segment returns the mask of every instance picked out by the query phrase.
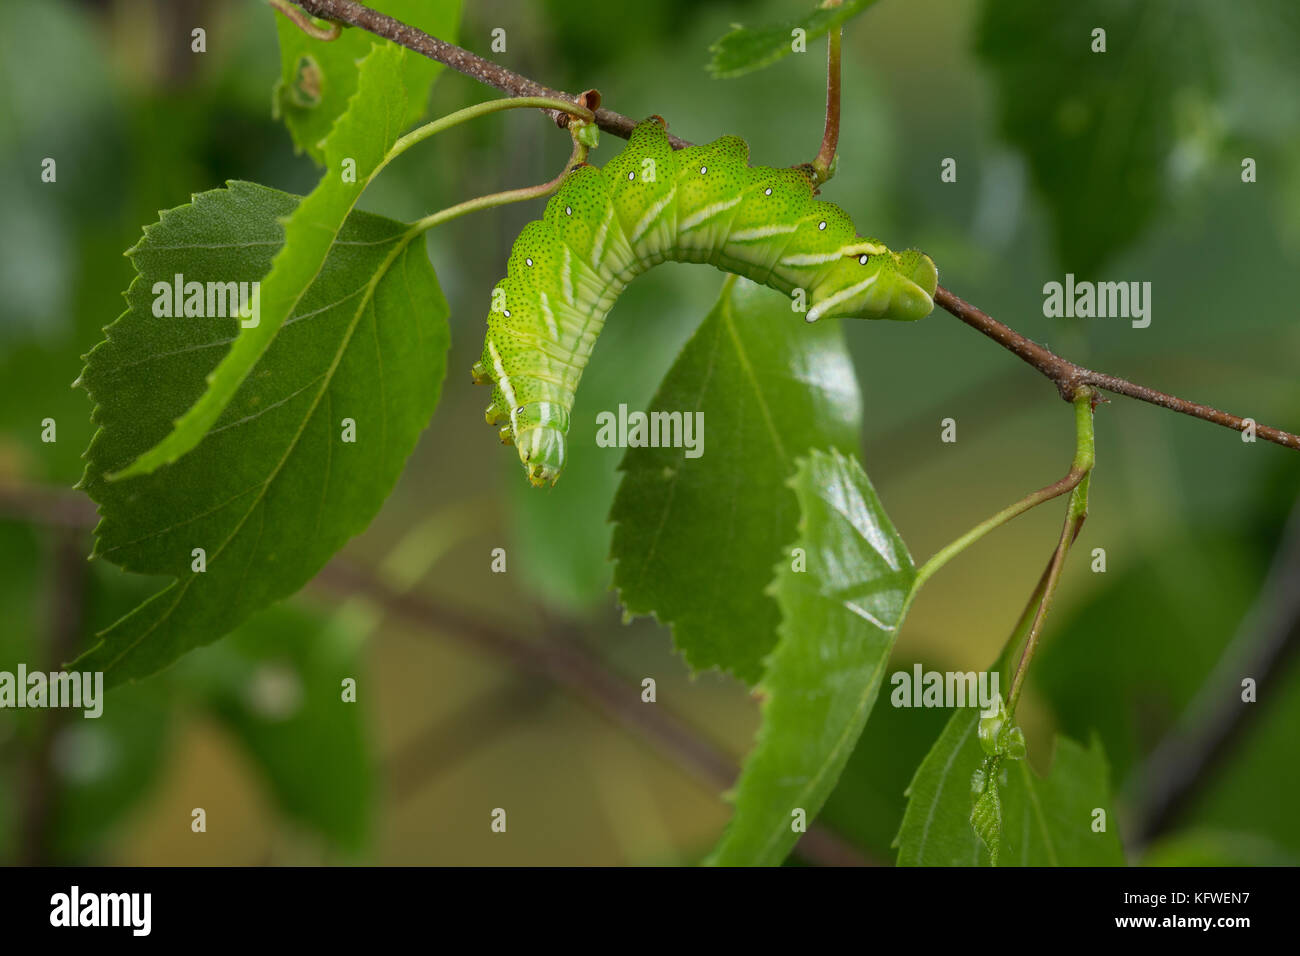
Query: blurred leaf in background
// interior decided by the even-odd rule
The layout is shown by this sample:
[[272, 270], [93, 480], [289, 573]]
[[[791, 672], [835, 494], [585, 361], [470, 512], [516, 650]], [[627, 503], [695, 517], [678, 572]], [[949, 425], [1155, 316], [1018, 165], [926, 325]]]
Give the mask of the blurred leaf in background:
[[[6, 27], [0, 34], [0, 228], [6, 240], [0, 260], [0, 281], [6, 291], [0, 302], [0, 474], [22, 472], [71, 484], [80, 469], [79, 456], [90, 433], [84, 399], [71, 388], [81, 350], [79, 343], [97, 306], [116, 297], [114, 271], [120, 268], [118, 237], [103, 235], [118, 209], [121, 198], [98, 189], [97, 163], [118, 164], [121, 155], [120, 94], [110, 80], [109, 67], [92, 23], [70, 4], [22, 1], [5, 6]], [[49, 444], [41, 440], [44, 419], [55, 420], [57, 440]], [[47, 65], [67, 57], [78, 69], [49, 70]], [[53, 182], [43, 182], [46, 160], [53, 160]]]
[[188, 705], [213, 716], [234, 737], [283, 814], [325, 837], [340, 850], [354, 855], [365, 847], [370, 833], [376, 793], [376, 763], [372, 755], [366, 727], [365, 693], [344, 691], [363, 686], [358, 640], [331, 621], [287, 603], [255, 616], [227, 639], [192, 655], [177, 668], [175, 682], [184, 693]]
[[[1047, 696], [1063, 732], [1079, 740], [1098, 733], [1117, 779], [1122, 780], [1140, 757], [1151, 749], [1187, 706], [1249, 605], [1266, 564], [1236, 537], [1201, 533], [1160, 543], [1158, 551], [1114, 577], [1071, 615], [1058, 618], [1034, 663], [1031, 682]], [[1076, 557], [1081, 563], [1089, 558], [1082, 549]]]
[[[1228, 134], [1239, 130], [1282, 140], [1300, 117], [1294, 102], [1260, 123], [1266, 90], [1292, 87], [1300, 42], [1300, 10], [1289, 0], [1230, 6], [1207, 0], [1111, 0], [1061, 5], [1024, 0], [984, 0], [978, 30], [978, 53], [995, 80], [1001, 132], [1025, 155], [1035, 183], [1048, 206], [1060, 261], [1067, 270], [1089, 277], [1139, 236], [1161, 212], [1214, 169], [1222, 172]], [[1230, 176], [1238, 176], [1240, 155], [1231, 157]]]
[[[341, 851], [353, 854], [363, 848], [372, 822], [375, 776], [363, 705], [343, 700], [342, 679], [362, 680], [357, 641], [317, 616], [286, 604], [256, 617], [215, 648], [206, 649], [154, 679], [107, 690], [99, 718], [85, 718], [79, 710], [2, 710], [0, 714], [0, 861], [12, 862], [34, 825], [25, 797], [37, 774], [51, 803], [41, 843], [44, 862], [78, 863], [98, 859], [128, 820], [141, 809], [173, 759], [188, 722], [211, 717], [227, 729], [282, 812]], [[20, 662], [30, 670], [58, 665], [43, 661], [43, 648], [58, 615], [72, 615], [79, 647], [92, 643], [95, 633], [131, 609], [149, 590], [149, 580], [78, 559], [78, 566], [59, 568], [60, 555], [38, 531], [17, 521], [0, 521], [0, 609], [9, 625], [0, 636], [0, 670], [13, 673]], [[68, 573], [85, 577], [64, 582], [56, 600], [53, 581]]]

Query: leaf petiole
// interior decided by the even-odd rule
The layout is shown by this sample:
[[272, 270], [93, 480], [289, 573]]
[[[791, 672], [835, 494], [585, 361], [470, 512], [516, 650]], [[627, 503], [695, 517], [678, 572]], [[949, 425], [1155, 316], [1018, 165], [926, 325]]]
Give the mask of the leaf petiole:
[[445, 208], [411, 223], [408, 237], [412, 237], [443, 223], [473, 212], [521, 201], [548, 196], [556, 191], [572, 169], [585, 160], [589, 148], [575, 134], [573, 152], [562, 170], [553, 179], [541, 184], [485, 195]]
[[904, 617], [915, 597], [925, 583], [939, 570], [951, 560], [990, 532], [1037, 506], [1068, 492], [1072, 492], [1069, 512], [1072, 516], [1081, 509], [1086, 515], [1088, 478], [1095, 459], [1095, 447], [1092, 411], [1093, 391], [1086, 387], [1078, 390], [1073, 402], [1076, 422], [1076, 450], [1070, 471], [1059, 480], [1032, 493], [995, 514], [937, 552], [920, 567], [904, 606]]
[[[824, 184], [833, 176], [838, 143], [841, 114], [841, 51], [842, 27], [837, 25], [830, 30], [828, 36], [827, 85], [826, 113], [823, 140], [818, 154], [810, 164], [818, 186]], [[826, 0], [822, 8], [831, 8], [840, 6], [843, 0]]]

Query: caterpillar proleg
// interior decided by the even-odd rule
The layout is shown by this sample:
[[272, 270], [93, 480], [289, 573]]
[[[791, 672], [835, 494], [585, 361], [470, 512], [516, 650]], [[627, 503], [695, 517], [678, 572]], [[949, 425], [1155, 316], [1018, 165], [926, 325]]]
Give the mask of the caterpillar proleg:
[[631, 279], [666, 260], [709, 264], [791, 295], [803, 289], [808, 323], [823, 318], [918, 320], [931, 312], [938, 273], [930, 258], [914, 250], [894, 253], [879, 241], [859, 236], [847, 214], [835, 204], [814, 199], [812, 179], [800, 168], [749, 167], [747, 144], [734, 135], [674, 152], [661, 120], [654, 118], [636, 126], [625, 149], [602, 169], [587, 164], [574, 168], [548, 203], [543, 218], [526, 225], [513, 246], [505, 278], [494, 288], [484, 349], [473, 369], [474, 382], [494, 385], [485, 420], [500, 427], [501, 441], [515, 444], [531, 484], [553, 484], [564, 468], [569, 417], [578, 383], [609, 310]]

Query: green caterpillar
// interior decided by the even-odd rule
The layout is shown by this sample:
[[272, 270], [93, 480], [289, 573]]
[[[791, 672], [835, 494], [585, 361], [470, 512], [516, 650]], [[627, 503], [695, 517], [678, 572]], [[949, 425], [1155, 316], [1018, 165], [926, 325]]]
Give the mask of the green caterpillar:
[[625, 149], [602, 169], [584, 164], [574, 168], [547, 205], [543, 219], [527, 224], [512, 247], [506, 278], [495, 287], [483, 354], [472, 370], [475, 383], [494, 385], [485, 420], [500, 427], [501, 442], [514, 443], [532, 485], [554, 484], [564, 467], [566, 439], [576, 389], [608, 311], [633, 277], [666, 260], [707, 263], [791, 295], [802, 289], [809, 323], [823, 317], [916, 320], [931, 312], [938, 273], [930, 258], [914, 250], [895, 254], [877, 240], [859, 237], [848, 215], [834, 204], [814, 199], [813, 180], [804, 168], [749, 167], [747, 143], [734, 135], [674, 152], [661, 119], [655, 117], [636, 126]]

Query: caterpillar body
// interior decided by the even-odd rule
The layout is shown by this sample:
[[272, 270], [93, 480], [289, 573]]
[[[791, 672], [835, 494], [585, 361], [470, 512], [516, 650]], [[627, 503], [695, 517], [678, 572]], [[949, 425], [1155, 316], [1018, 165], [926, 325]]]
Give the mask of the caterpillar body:
[[554, 484], [564, 467], [569, 419], [579, 381], [608, 313], [625, 287], [639, 274], [667, 260], [710, 264], [793, 296], [803, 291], [808, 323], [824, 317], [915, 320], [931, 312], [938, 273], [930, 258], [914, 250], [894, 253], [877, 240], [859, 236], [847, 214], [835, 204], [815, 199], [811, 174], [799, 168], [749, 167], [746, 142], [734, 135], [674, 152], [662, 121], [656, 117], [636, 126], [625, 149], [602, 169], [584, 164], [574, 168], [548, 203], [542, 219], [528, 223], [517, 238], [508, 261], [507, 276], [495, 287], [483, 352], [472, 371], [474, 382], [494, 386], [486, 422], [500, 426], [501, 442], [515, 445], [532, 485]]

